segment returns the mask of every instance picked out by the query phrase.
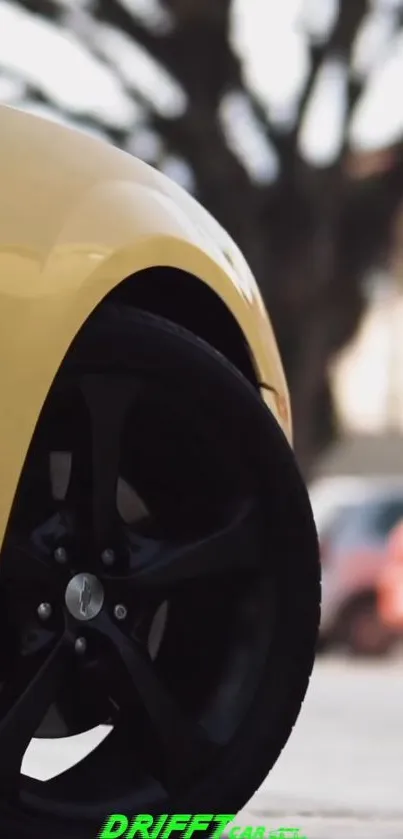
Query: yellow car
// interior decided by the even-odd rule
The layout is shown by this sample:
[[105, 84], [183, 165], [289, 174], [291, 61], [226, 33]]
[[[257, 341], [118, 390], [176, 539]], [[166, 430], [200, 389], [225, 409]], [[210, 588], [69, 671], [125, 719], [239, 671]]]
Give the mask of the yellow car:
[[[0, 106], [0, 426], [1, 452], [0, 511], [1, 550], [0, 565], [1, 630], [0, 675], [0, 835], [16, 839], [94, 839], [109, 813], [235, 813], [247, 802], [274, 764], [295, 723], [312, 669], [319, 617], [320, 586], [317, 541], [309, 501], [292, 452], [290, 404], [285, 379], [270, 322], [252, 274], [236, 245], [208, 212], [178, 186], [137, 159], [83, 133], [11, 108]], [[46, 781], [29, 776], [24, 758], [33, 738], [63, 738], [91, 730], [104, 725], [102, 743], [74, 766]]]

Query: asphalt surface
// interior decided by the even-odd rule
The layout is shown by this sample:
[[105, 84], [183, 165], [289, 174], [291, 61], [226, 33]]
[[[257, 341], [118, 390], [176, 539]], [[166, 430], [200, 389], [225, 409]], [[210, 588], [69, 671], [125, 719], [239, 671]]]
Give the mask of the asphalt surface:
[[403, 839], [403, 660], [374, 665], [323, 658], [317, 663], [300, 717], [288, 744], [269, 777], [244, 811], [238, 823], [266, 825], [273, 829], [283, 826], [296, 826], [309, 839]]
[[[374, 665], [334, 659], [320, 659], [316, 666], [308, 695], [295, 730], [281, 757], [269, 777], [236, 821], [240, 825], [261, 825], [273, 831], [281, 826], [299, 827], [302, 835], [312, 839], [403, 839], [403, 660]], [[64, 751], [57, 750], [44, 741], [36, 741], [25, 757], [24, 770], [36, 777], [44, 778], [52, 776], [73, 763], [88, 750], [88, 734], [79, 747], [73, 738], [65, 742]]]

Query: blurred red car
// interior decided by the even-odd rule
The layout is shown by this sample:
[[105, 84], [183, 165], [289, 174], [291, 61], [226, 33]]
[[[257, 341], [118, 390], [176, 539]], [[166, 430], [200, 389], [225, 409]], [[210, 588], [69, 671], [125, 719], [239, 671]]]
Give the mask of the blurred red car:
[[403, 635], [403, 520], [401, 520], [392, 531], [388, 540], [385, 555], [385, 562], [380, 574], [378, 586], [378, 605], [380, 617], [385, 626], [399, 635]]
[[395, 635], [388, 623], [384, 622], [378, 604], [379, 581], [386, 561], [386, 546], [390, 532], [403, 517], [403, 486], [375, 487], [361, 500], [346, 501], [345, 506], [341, 503], [334, 516], [319, 532], [322, 563], [322, 608], [321, 639], [324, 646], [331, 644], [344, 646], [351, 652], [363, 655], [381, 655], [387, 653], [395, 643]]

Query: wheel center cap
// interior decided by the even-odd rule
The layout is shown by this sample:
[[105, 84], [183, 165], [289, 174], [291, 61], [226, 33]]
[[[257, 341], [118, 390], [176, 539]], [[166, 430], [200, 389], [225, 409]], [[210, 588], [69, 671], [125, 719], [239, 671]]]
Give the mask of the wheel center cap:
[[104, 600], [104, 590], [102, 585], [98, 578], [91, 574], [87, 573], [81, 573], [74, 576], [68, 583], [65, 593], [65, 602], [69, 611], [74, 618], [81, 621], [87, 621], [93, 619], [98, 615], [102, 608]]

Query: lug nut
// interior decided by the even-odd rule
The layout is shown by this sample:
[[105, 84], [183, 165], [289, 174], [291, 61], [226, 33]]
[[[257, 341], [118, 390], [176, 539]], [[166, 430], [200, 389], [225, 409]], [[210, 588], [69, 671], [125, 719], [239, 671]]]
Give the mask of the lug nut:
[[114, 608], [114, 615], [116, 619], [120, 621], [124, 620], [127, 616], [128, 611], [125, 605], [123, 604], [116, 604]]
[[85, 638], [83, 637], [78, 637], [75, 642], [75, 651], [78, 655], [82, 655], [86, 652], [87, 646], [87, 642]]
[[101, 555], [101, 558], [104, 565], [109, 566], [113, 565], [115, 561], [115, 554], [113, 550], [108, 548], [103, 551]]
[[55, 549], [54, 553], [54, 557], [57, 563], [63, 564], [66, 563], [67, 559], [67, 553], [64, 547], [60, 546]]
[[39, 618], [44, 621], [48, 620], [51, 616], [52, 612], [52, 608], [50, 603], [44, 602], [38, 606], [37, 613]]

